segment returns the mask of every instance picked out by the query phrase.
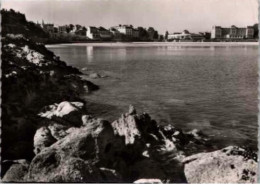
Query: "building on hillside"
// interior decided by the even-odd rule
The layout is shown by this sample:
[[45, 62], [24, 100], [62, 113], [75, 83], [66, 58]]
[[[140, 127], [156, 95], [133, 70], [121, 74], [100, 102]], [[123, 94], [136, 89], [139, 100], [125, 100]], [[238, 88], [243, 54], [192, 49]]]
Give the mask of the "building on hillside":
[[254, 30], [253, 26], [248, 26], [245, 28], [240, 28], [233, 25], [229, 28], [223, 28], [219, 26], [213, 26], [211, 32], [211, 38], [214, 39], [249, 39], [254, 38]]
[[121, 39], [122, 35], [118, 30], [113, 27], [108, 30], [112, 33], [113, 38], [117, 40], [117, 39]]
[[99, 40], [100, 38], [99, 32], [98, 28], [92, 26], [88, 26], [90, 27], [87, 27], [86, 36], [90, 39], [95, 40]]
[[204, 35], [201, 34], [191, 33], [187, 30], [182, 31], [184, 32], [177, 32], [169, 34], [168, 35], [168, 40], [187, 40], [196, 41], [203, 40], [205, 39]]
[[70, 35], [76, 35], [77, 30], [78, 31], [76, 26], [74, 26], [70, 29], [68, 29]]
[[148, 33], [149, 39], [152, 40], [155, 38], [156, 30], [153, 29], [155, 28], [149, 27], [147, 31]]
[[98, 30], [99, 35], [100, 39], [104, 40], [108, 40], [112, 39], [112, 33], [108, 30], [103, 27], [99, 27]]
[[113, 27], [114, 28], [120, 32], [120, 33], [126, 35], [124, 36], [132, 37], [133, 35], [133, 27], [128, 25], [121, 25]]
[[85, 36], [86, 38], [86, 31], [87, 33], [86, 29], [79, 29], [75, 31], [75, 35], [81, 36]]
[[42, 25], [40, 26], [44, 29], [43, 30], [49, 33], [54, 33], [54, 24], [50, 24], [50, 23], [45, 24], [44, 21], [42, 21]]

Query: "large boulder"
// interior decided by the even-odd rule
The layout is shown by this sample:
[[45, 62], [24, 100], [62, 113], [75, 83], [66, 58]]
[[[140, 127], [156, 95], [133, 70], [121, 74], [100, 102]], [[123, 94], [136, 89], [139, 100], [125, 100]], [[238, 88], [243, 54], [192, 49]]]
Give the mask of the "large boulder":
[[183, 161], [185, 165], [185, 175], [188, 183], [200, 184], [201, 183], [219, 183], [223, 184], [228, 183], [257, 183], [257, 167], [256, 154], [249, 152], [244, 149], [237, 147], [231, 146], [220, 150], [208, 153], [201, 153], [185, 158]]
[[81, 126], [82, 124], [82, 120], [81, 118], [82, 114], [82, 110], [84, 106], [84, 104], [80, 102], [72, 102], [64, 101], [58, 104], [57, 103], [52, 105], [46, 106], [43, 109], [38, 115], [41, 117], [49, 119], [54, 120], [63, 124], [71, 124], [77, 126]]
[[24, 182], [24, 179], [28, 172], [29, 164], [29, 162], [25, 160], [17, 160], [9, 161], [5, 160], [7, 161], [3, 161], [2, 166], [3, 169], [3, 166], [8, 166], [8, 169], [5, 173], [2, 179], [2, 182]]
[[[35, 156], [30, 165], [27, 181], [32, 182], [106, 182], [117, 181], [122, 177], [113, 170], [118, 168], [120, 152], [124, 144], [122, 139], [114, 136], [113, 130], [109, 122], [103, 121], [99, 121], [97, 122], [91, 122], [87, 125], [81, 128], [74, 128], [67, 136], [48, 147], [45, 148]], [[112, 170], [105, 170], [110, 169]]]

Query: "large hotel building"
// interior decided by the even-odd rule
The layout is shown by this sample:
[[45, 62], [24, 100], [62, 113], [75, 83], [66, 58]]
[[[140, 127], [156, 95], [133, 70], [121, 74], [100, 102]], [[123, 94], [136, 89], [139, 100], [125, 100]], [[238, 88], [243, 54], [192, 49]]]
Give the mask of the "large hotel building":
[[211, 39], [241, 39], [246, 38], [250, 39], [254, 37], [254, 28], [252, 26], [248, 26], [245, 28], [240, 28], [233, 25], [229, 28], [223, 28], [219, 26], [213, 26], [212, 28], [211, 35]]

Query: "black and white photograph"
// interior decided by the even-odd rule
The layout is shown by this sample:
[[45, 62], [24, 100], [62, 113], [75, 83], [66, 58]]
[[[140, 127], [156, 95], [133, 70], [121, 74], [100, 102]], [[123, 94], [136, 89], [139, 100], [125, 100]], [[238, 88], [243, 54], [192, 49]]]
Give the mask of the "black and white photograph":
[[160, 184], [164, 183], [199, 184], [245, 184], [258, 183], [258, 104], [258, 79], [259, 39], [258, 0], [1, 0], [1, 182], [6, 183], [111, 183]]

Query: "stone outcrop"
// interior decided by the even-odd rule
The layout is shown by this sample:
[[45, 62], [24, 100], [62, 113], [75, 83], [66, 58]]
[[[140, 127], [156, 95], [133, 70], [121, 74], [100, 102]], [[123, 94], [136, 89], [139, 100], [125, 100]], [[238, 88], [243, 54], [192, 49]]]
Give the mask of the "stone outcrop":
[[113, 168], [118, 167], [115, 163], [120, 162], [115, 158], [117, 157], [116, 153], [121, 151], [123, 146], [121, 139], [114, 137], [112, 128], [108, 122], [105, 121], [101, 123], [99, 122], [93, 123], [81, 128], [76, 128], [69, 134], [49, 147], [44, 149], [32, 160], [29, 171], [27, 181], [48, 182], [110, 182], [120, 178], [120, 177]]
[[201, 153], [193, 155], [184, 159], [185, 167], [185, 175], [187, 179], [188, 183], [195, 183], [193, 184], [205, 183], [209, 184], [214, 183], [224, 184], [229, 183], [241, 183], [245, 184], [250, 183], [257, 183], [257, 167], [256, 154], [249, 152], [244, 149], [237, 147], [231, 146], [220, 150], [208, 153]]
[[44, 120], [44, 125], [37, 130], [34, 139], [34, 151], [36, 155], [31, 162], [27, 174], [23, 180], [25, 182], [133, 182], [139, 179], [159, 179], [164, 182], [186, 182], [183, 172], [183, 166], [181, 162], [183, 156], [180, 145], [188, 144], [194, 140], [191, 136], [169, 126], [161, 127], [146, 113], [138, 114], [134, 107], [130, 105], [128, 113], [123, 114], [119, 119], [111, 123], [104, 120], [87, 115], [82, 103], [78, 102], [62, 102], [44, 107], [39, 114]]
[[[134, 108], [130, 106], [128, 113], [123, 114], [119, 119], [111, 123], [107, 121], [87, 115], [80, 102], [60, 102], [62, 103], [52, 105], [42, 110], [40, 115], [43, 116], [45, 125], [37, 130], [34, 138], [35, 156], [29, 166], [19, 164], [9, 168], [4, 177], [5, 181], [20, 182], [100, 182], [157, 183], [161, 182], [168, 183], [249, 183], [256, 182], [256, 155], [240, 148], [230, 147], [217, 151], [209, 153], [201, 153], [185, 157], [190, 152], [186, 146], [202, 146], [209, 147], [206, 143], [208, 139], [201, 133], [195, 130], [191, 132], [185, 133], [171, 126], [159, 126], [147, 113], [138, 114]], [[70, 119], [76, 115], [79, 124], [75, 124], [75, 119]], [[56, 116], [60, 119], [57, 123]], [[67, 121], [60, 121], [64, 118]], [[74, 122], [69, 125], [68, 122]]]
[[[103, 120], [86, 115], [82, 110], [69, 108], [65, 110], [72, 110], [79, 113], [81, 127], [75, 127], [72, 123], [70, 128], [65, 122], [55, 123], [52, 118], [57, 111], [58, 104], [51, 108], [39, 115], [44, 115], [48, 119], [52, 120], [50, 124], [37, 130], [35, 136], [34, 145], [37, 156], [32, 160], [26, 181], [49, 182], [124, 182], [132, 182], [137, 178], [148, 178], [157, 177], [165, 180], [166, 175], [159, 164], [151, 158], [143, 156], [146, 141], [143, 137], [130, 143], [126, 143], [128, 137], [133, 135], [133, 129], [129, 129], [128, 125], [133, 124], [133, 120], [127, 119], [124, 126], [116, 125]], [[130, 107], [129, 113], [125, 114], [126, 117], [131, 116], [135, 117], [134, 122], [148, 126], [150, 122], [145, 122], [144, 117], [137, 114], [133, 107]], [[46, 165], [46, 159], [48, 162], [50, 155], [54, 165]], [[97, 174], [86, 174], [85, 168], [95, 172]], [[128, 133], [123, 131], [120, 135], [116, 132], [119, 128], [121, 130], [127, 129]], [[65, 162], [72, 160], [78, 162], [74, 164]], [[69, 115], [72, 111], [67, 111], [65, 115]], [[77, 175], [73, 176], [74, 173], [70, 170], [76, 171]], [[75, 168], [73, 165], [80, 163]], [[65, 104], [71, 106], [71, 102]], [[75, 102], [72, 104], [80, 104]], [[64, 127], [61, 123], [65, 123]], [[57, 142], [53, 141], [57, 138]], [[63, 105], [63, 102], [58, 105]], [[139, 129], [136, 126], [136, 131]], [[139, 125], [134, 123], [135, 126]], [[146, 120], [151, 120], [150, 118]]]
[[6, 173], [5, 171], [5, 174], [3, 178], [2, 179], [3, 182], [24, 182], [25, 178], [26, 174], [27, 176], [29, 166], [29, 162], [25, 160], [19, 160], [9, 161], [5, 160], [7, 161], [3, 161], [1, 166], [1, 170], [5, 170], [6, 166], [8, 169]]
[[[47, 50], [43, 44], [33, 42], [32, 40], [26, 38], [22, 35], [5, 34], [2, 40], [2, 53], [1, 57], [2, 61], [2, 118], [2, 145], [2, 159], [17, 159], [24, 158], [31, 160], [34, 155], [33, 150], [33, 137], [37, 129], [47, 125], [41, 120], [45, 120], [37, 115], [44, 106], [58, 102], [62, 102], [65, 100], [72, 102], [79, 101], [81, 95], [90, 93], [99, 88], [91, 82], [82, 79], [80, 76], [81, 72], [77, 69], [67, 65], [56, 56], [51, 51]], [[50, 116], [58, 124], [58, 120], [66, 121], [70, 124], [81, 124], [77, 121], [82, 119], [76, 115], [72, 116], [76, 111], [69, 110], [73, 107], [79, 109], [78, 105], [69, 104], [64, 103], [55, 108], [54, 116]], [[44, 111], [41, 116], [46, 119], [48, 112]], [[63, 115], [67, 111], [72, 111], [67, 115]], [[68, 117], [73, 120], [67, 120], [66, 117]], [[62, 115], [63, 119], [60, 119]]]

